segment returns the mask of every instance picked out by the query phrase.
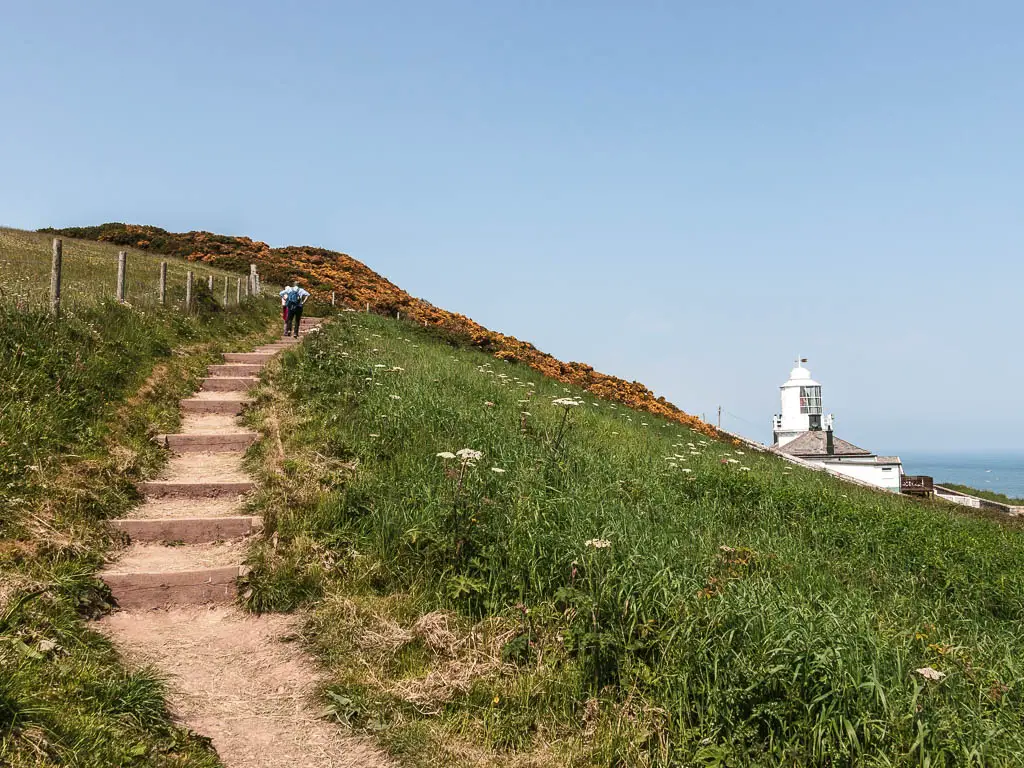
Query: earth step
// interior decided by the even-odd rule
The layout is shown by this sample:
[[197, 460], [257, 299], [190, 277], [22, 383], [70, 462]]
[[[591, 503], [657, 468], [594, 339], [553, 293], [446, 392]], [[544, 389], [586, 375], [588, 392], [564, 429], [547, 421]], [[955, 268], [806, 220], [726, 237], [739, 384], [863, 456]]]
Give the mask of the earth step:
[[244, 509], [244, 495], [226, 495], [213, 497], [191, 498], [178, 496], [148, 497], [140, 505], [128, 511], [126, 519], [149, 520], [166, 520], [200, 518], [229, 518], [246, 516]]
[[254, 516], [236, 516], [232, 517], [202, 517], [121, 519], [109, 521], [111, 527], [125, 534], [134, 542], [181, 542], [191, 544], [224, 541], [249, 536], [262, 527], [262, 518]]
[[202, 481], [198, 482], [164, 481], [159, 481], [140, 482], [139, 487], [142, 493], [151, 498], [178, 497], [189, 498], [208, 498], [233, 497], [249, 492], [254, 487], [254, 483], [250, 481]]
[[242, 567], [237, 565], [184, 571], [156, 572], [108, 572], [100, 576], [107, 585], [120, 609], [146, 608], [160, 608], [173, 605], [194, 605], [233, 602], [237, 593], [236, 579], [242, 574]]
[[203, 433], [158, 435], [156, 440], [175, 453], [198, 452], [244, 451], [259, 438], [256, 432], [236, 432], [234, 433]]
[[263, 367], [261, 364], [215, 364], [208, 367], [208, 372], [210, 377], [247, 377], [258, 376]]
[[236, 377], [218, 376], [204, 379], [202, 389], [208, 391], [239, 391], [243, 392], [258, 384], [259, 379], [255, 377]]
[[236, 595], [236, 579], [248, 571], [239, 564], [244, 560], [247, 541], [238, 540], [218, 543], [175, 546], [147, 543], [134, 543], [100, 573], [100, 577], [107, 583], [121, 608], [156, 608], [168, 605], [197, 604], [232, 601]]
[[197, 414], [218, 414], [239, 415], [248, 403], [248, 399], [212, 399], [188, 398], [180, 401], [180, 406], [183, 412]]
[[226, 363], [243, 363], [258, 364], [270, 361], [275, 355], [271, 353], [225, 353], [223, 356]]

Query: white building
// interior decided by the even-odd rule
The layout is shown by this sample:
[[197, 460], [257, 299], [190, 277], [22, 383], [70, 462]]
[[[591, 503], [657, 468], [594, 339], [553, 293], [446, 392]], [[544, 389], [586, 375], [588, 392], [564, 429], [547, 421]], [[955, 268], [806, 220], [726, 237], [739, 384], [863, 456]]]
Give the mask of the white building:
[[847, 477], [899, 493], [902, 467], [899, 457], [881, 457], [836, 437], [833, 432], [833, 418], [831, 414], [823, 416], [821, 385], [812, 379], [809, 370], [803, 366], [807, 359], [799, 359], [789, 378], [781, 387], [781, 413], [773, 417], [773, 451], [798, 458], [821, 467], [831, 473]]

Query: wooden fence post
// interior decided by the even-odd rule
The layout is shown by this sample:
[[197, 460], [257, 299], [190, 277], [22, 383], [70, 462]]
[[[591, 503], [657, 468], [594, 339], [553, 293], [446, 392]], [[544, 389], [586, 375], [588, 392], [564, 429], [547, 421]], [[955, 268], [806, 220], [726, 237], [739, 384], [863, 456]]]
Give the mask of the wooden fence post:
[[193, 271], [187, 271], [185, 308], [187, 314], [191, 310], [194, 274]]
[[209, 275], [208, 278], [208, 289], [212, 292], [214, 285], [214, 279], [213, 275]]
[[124, 303], [126, 299], [126, 280], [127, 252], [122, 250], [118, 252], [118, 266], [117, 279], [116, 298], [119, 303]]
[[331, 303], [332, 307], [336, 306], [336, 292], [332, 291], [331, 298]]
[[225, 274], [224, 281], [223, 303], [226, 308], [228, 302], [228, 298], [229, 278]]
[[258, 272], [254, 274], [255, 293], [257, 296], [261, 294], [261, 283], [259, 274]]
[[239, 276], [236, 283], [236, 304], [241, 304], [242, 294], [242, 281]]
[[167, 265], [166, 260], [160, 263], [159, 278], [159, 302], [162, 306], [166, 304]]
[[62, 271], [62, 240], [55, 237], [52, 241], [52, 254], [50, 288], [50, 312], [55, 318], [59, 318], [60, 314], [61, 285]]

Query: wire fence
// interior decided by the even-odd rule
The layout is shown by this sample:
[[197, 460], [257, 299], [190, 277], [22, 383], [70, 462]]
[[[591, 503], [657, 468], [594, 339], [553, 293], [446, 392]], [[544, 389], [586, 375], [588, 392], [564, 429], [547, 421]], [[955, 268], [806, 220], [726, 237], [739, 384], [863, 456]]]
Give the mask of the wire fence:
[[245, 276], [211, 267], [202, 263], [164, 257], [142, 251], [126, 249], [107, 243], [56, 238], [43, 234], [0, 228], [0, 304], [24, 310], [50, 309], [54, 313], [94, 305], [106, 300], [123, 301], [133, 306], [150, 307], [163, 306], [189, 312], [200, 298], [211, 298], [224, 306], [231, 306], [277, 289], [262, 285], [254, 266]]

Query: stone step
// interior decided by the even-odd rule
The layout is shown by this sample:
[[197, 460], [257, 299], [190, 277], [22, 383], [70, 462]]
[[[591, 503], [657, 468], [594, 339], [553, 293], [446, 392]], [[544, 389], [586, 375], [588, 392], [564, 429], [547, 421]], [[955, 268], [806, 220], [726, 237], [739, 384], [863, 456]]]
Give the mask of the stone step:
[[246, 399], [211, 399], [189, 398], [179, 401], [180, 407], [184, 413], [201, 414], [216, 414], [239, 415], [250, 401]]
[[202, 389], [206, 391], [231, 391], [244, 392], [256, 385], [260, 380], [255, 377], [240, 377], [212, 376], [203, 380]]
[[156, 572], [108, 572], [101, 574], [102, 580], [107, 584], [118, 607], [122, 609], [141, 609], [160, 608], [173, 605], [191, 605], [229, 603], [235, 599], [237, 592], [237, 579], [243, 572], [241, 566], [236, 565], [192, 570]]
[[236, 363], [234, 364], [216, 364], [208, 366], [208, 373], [210, 377], [257, 377], [264, 366], [260, 364], [252, 364]]
[[180, 542], [189, 544], [206, 543], [242, 538], [251, 535], [262, 527], [262, 518], [255, 516], [235, 516], [231, 517], [198, 517], [119, 519], [109, 521], [109, 526], [126, 535], [134, 542]]
[[254, 432], [246, 432], [240, 431], [232, 433], [202, 433], [158, 435], [155, 439], [167, 448], [176, 453], [218, 452], [237, 451], [243, 452], [258, 439], [258, 434]]
[[186, 498], [209, 498], [232, 497], [249, 492], [254, 486], [253, 481], [200, 481], [192, 482], [155, 480], [139, 483], [139, 490], [148, 497], [155, 498], [175, 497]]
[[256, 353], [250, 352], [248, 353], [225, 353], [223, 356], [226, 363], [245, 363], [256, 364], [265, 363], [271, 360], [275, 356], [271, 353]]

